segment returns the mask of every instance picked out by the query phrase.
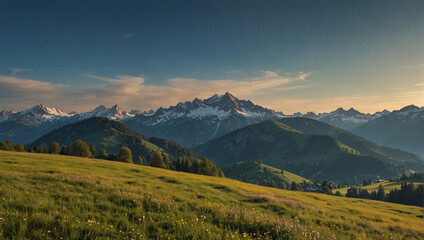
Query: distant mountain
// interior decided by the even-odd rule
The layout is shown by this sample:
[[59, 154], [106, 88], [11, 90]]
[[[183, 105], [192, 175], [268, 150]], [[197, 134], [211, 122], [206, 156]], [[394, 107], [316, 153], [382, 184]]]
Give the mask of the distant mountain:
[[374, 143], [347, 131], [333, 126], [320, 121], [306, 118], [281, 118], [279, 121], [292, 128], [306, 134], [312, 134], [327, 135], [332, 137], [344, 144], [364, 154], [370, 155], [397, 164], [402, 165], [413, 170], [423, 172], [424, 170], [424, 159], [414, 154], [396, 149], [380, 146]]
[[0, 121], [8, 119], [9, 115], [11, 115], [17, 112], [13, 111], [12, 109], [11, 111], [3, 110], [1, 111], [0, 112]]
[[278, 121], [266, 121], [261, 123], [248, 126], [207, 142], [194, 148], [194, 150], [200, 154], [210, 158], [218, 164], [225, 165], [248, 160], [257, 161], [261, 161], [265, 164], [297, 174], [308, 178], [321, 179], [329, 179], [337, 181], [354, 183], [370, 178], [381, 178], [385, 179], [397, 177], [401, 174], [409, 172], [406, 168], [372, 156], [363, 156], [358, 151], [347, 146], [329, 136], [321, 135], [311, 135], [300, 132]]
[[154, 153], [157, 151], [163, 152], [173, 158], [181, 156], [186, 156], [190, 158], [201, 157], [191, 150], [180, 146], [174, 142], [154, 137], [150, 139], [142, 135], [131, 130], [119, 122], [110, 120], [106, 118], [93, 117], [89, 119], [61, 127], [43, 136], [29, 145], [32, 146], [37, 146], [43, 143], [49, 144], [54, 141], [62, 145], [63, 144], [67, 145], [80, 139], [88, 143], [92, 143], [96, 146], [97, 150], [103, 148], [107, 150], [107, 152], [116, 154], [122, 146], [126, 146], [131, 149], [135, 161], [137, 162], [138, 156], [142, 156], [145, 159], [150, 160]]
[[26, 121], [34, 125], [35, 125], [48, 121], [54, 121], [59, 119], [63, 117], [68, 117], [72, 116], [68, 114], [61, 110], [54, 108], [52, 108], [39, 104], [29, 109], [24, 111], [11, 113], [7, 114], [7, 118], [0, 120], [0, 122], [6, 121]]
[[314, 119], [346, 130], [350, 130], [378, 117], [386, 115], [391, 112], [386, 110], [372, 114], [366, 113], [362, 113], [352, 108], [348, 110], [344, 110], [343, 108], [338, 108], [338, 109], [329, 113], [322, 113], [316, 114], [312, 112], [309, 112], [305, 114], [296, 113], [290, 116], [285, 117], [302, 117]]
[[394, 111], [389, 114], [380, 117], [366, 123], [356, 128], [352, 129], [352, 132], [382, 145], [399, 148], [408, 151], [424, 156], [424, 107], [418, 107], [413, 105], [409, 105], [399, 110]]
[[181, 102], [176, 105], [165, 109], [160, 107], [154, 114], [144, 114], [136, 115], [134, 118], [122, 121], [124, 124], [138, 132], [151, 136], [157, 136], [169, 139], [186, 146], [191, 146], [197, 143], [201, 143], [229, 132], [249, 125], [271, 119], [277, 119], [282, 117], [272, 110], [256, 105], [248, 100], [239, 100], [228, 92], [223, 95], [215, 95], [205, 100], [195, 99], [191, 102]]
[[18, 112], [6, 113], [6, 111], [2, 111], [5, 117], [0, 117], [0, 140], [10, 139], [14, 142], [21, 142], [26, 144], [31, 142], [45, 134], [64, 125], [77, 122], [86, 119], [93, 117], [104, 117], [115, 120], [121, 120], [135, 116], [126, 112], [116, 105], [110, 108], [109, 109], [102, 105], [92, 111], [78, 114], [76, 113], [69, 114], [59, 109], [48, 107], [39, 103], [38, 105], [24, 111]]
[[292, 182], [295, 182], [299, 184], [305, 182], [309, 182], [309, 180], [295, 174], [279, 169], [272, 167], [257, 161], [247, 161], [233, 164], [222, 167], [222, 171], [223, 171], [226, 177], [246, 182], [264, 186], [271, 186], [271, 181], [275, 181], [274, 182], [278, 188], [290, 189]]
[[105, 105], [101, 105], [89, 112], [73, 115], [72, 120], [76, 121], [80, 121], [86, 119], [88, 119], [94, 117], [104, 117], [113, 120], [121, 120], [133, 117], [135, 115], [128, 113], [121, 108], [117, 105], [115, 105], [109, 109], [104, 106]]
[[7, 117], [0, 119], [0, 140], [4, 140], [9, 139], [16, 143], [17, 142], [28, 143], [45, 134], [52, 130], [57, 128], [63, 125], [61, 120], [71, 118], [73, 115], [68, 114], [61, 110], [55, 108], [51, 108], [40, 104], [37, 105], [24, 111], [16, 112], [9, 114]]

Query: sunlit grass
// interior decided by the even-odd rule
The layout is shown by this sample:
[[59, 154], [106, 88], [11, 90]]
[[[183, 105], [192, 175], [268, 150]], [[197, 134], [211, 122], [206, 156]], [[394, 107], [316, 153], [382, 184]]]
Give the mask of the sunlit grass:
[[177, 172], [161, 169], [102, 160], [53, 155], [9, 152], [0, 151], [0, 238], [7, 239], [162, 239], [352, 239], [420, 239], [424, 236], [423, 223], [423, 208], [369, 200], [344, 198], [312, 193], [288, 191], [258, 186], [227, 179]]

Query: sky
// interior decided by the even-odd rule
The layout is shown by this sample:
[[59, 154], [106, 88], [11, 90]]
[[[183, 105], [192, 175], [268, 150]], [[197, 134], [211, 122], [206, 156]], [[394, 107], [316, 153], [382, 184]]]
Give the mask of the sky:
[[288, 114], [296, 112], [329, 112], [339, 107], [348, 108], [352, 107], [363, 112], [398, 109], [411, 104], [424, 106], [424, 1], [358, 0], [353, 1], [333, 0], [256, 1], [251, 0], [227, 1], [134, 1], [63, 1], [1, 0], [0, 5], [0, 109], [24, 110], [39, 103], [69, 111], [86, 112], [101, 104], [111, 107], [116, 103], [125, 109], [149, 110], [174, 105], [181, 101], [207, 98], [215, 94], [231, 93], [240, 99], [248, 99], [257, 104]]

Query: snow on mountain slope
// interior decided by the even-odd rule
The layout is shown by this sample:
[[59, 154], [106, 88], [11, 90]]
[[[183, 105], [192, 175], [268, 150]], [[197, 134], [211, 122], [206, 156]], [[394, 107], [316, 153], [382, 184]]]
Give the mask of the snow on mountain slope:
[[117, 105], [115, 105], [109, 109], [104, 106], [105, 105], [101, 105], [91, 111], [79, 114], [76, 114], [72, 119], [76, 121], [79, 121], [87, 119], [93, 117], [104, 117], [113, 120], [120, 120], [130, 118], [134, 116], [133, 114], [128, 113], [121, 108]]
[[3, 110], [1, 111], [0, 112], [0, 121], [5, 120], [7, 120], [9, 117], [11, 115], [17, 112], [13, 110], [7, 111], [8, 110]]
[[348, 130], [352, 129], [379, 117], [389, 114], [390, 112], [386, 110], [372, 114], [368, 113], [362, 113], [352, 108], [348, 110], [344, 110], [343, 108], [339, 108], [329, 113], [322, 113], [316, 114], [312, 112], [308, 112], [307, 114], [296, 113], [292, 115], [285, 117], [302, 117], [309, 118], [321, 121], [329, 124], [343, 129]]
[[204, 120], [211, 119], [220, 121], [236, 115], [252, 119], [263, 120], [280, 117], [273, 111], [254, 104], [251, 101], [239, 100], [228, 92], [223, 95], [215, 95], [205, 100], [195, 99], [191, 102], [179, 103], [175, 106], [172, 106], [166, 109], [160, 107], [153, 115], [141, 114], [137, 115], [134, 120], [153, 126], [163, 122], [169, 121], [182, 118], [186, 118]]
[[282, 116], [269, 109], [254, 104], [248, 100], [239, 100], [228, 92], [223, 95], [216, 94], [209, 98], [202, 100], [196, 98], [192, 101], [182, 102], [168, 108], [160, 108], [153, 114], [140, 114], [131, 119], [123, 122], [137, 131], [147, 135], [154, 135], [170, 139], [186, 146], [191, 146], [192, 144], [206, 141], [210, 139], [251, 124], [271, 119], [277, 119]]
[[58, 120], [65, 117], [70, 117], [71, 115], [61, 110], [54, 108], [48, 107], [44, 105], [40, 104], [37, 105], [29, 109], [19, 112], [12, 113], [10, 114], [5, 118], [0, 119], [0, 121], [4, 121], [23, 120], [29, 121], [31, 123], [36, 125], [47, 121], [53, 121]]

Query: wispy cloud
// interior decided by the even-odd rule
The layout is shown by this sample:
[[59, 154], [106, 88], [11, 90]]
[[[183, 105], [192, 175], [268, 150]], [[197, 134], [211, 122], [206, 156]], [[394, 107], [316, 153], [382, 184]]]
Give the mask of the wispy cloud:
[[[216, 93], [224, 93], [228, 91], [241, 98], [248, 98], [260, 94], [265, 94], [272, 91], [280, 90], [285, 91], [302, 87], [303, 81], [311, 74], [302, 72], [295, 76], [289, 78], [281, 76], [278, 73], [269, 71], [264, 71], [257, 77], [238, 79], [216, 80], [202, 80], [190, 78], [176, 78], [168, 79], [163, 85], [147, 84], [144, 78], [139, 76], [119, 75], [113, 78], [91, 75], [85, 75], [94, 79], [102, 80], [105, 83], [89, 87], [67, 87], [39, 81], [6, 77], [2, 77], [0, 83], [1, 89], [7, 89], [11, 87], [4, 85], [13, 82], [13, 93], [8, 93], [1, 98], [7, 99], [13, 96], [17, 99], [24, 97], [20, 101], [24, 103], [34, 98], [38, 97], [38, 101], [42, 101], [46, 103], [53, 102], [62, 106], [67, 110], [85, 111], [97, 105], [102, 104], [108, 105], [119, 104], [125, 107], [130, 108], [146, 109], [172, 105], [182, 101], [192, 100], [195, 97], [202, 98], [206, 98]], [[297, 82], [299, 86], [291, 86]], [[285, 86], [291, 82], [290, 86]], [[74, 109], [76, 105], [79, 109]], [[5, 95], [7, 91], [3, 90]], [[33, 98], [27, 98], [31, 95]]]
[[[69, 111], [73, 110], [80, 111], [87, 111], [101, 104], [109, 105], [118, 104], [127, 109], [155, 109], [159, 107], [167, 107], [182, 101], [191, 100], [195, 97], [206, 98], [216, 93], [222, 94], [227, 91], [242, 99], [249, 99], [260, 105], [287, 113], [302, 111], [328, 112], [339, 107], [349, 108], [353, 107], [364, 112], [373, 112], [384, 109], [394, 110], [410, 104], [422, 105], [424, 101], [424, 95], [421, 88], [412, 87], [393, 91], [384, 91], [376, 92], [372, 95], [348, 94], [341, 96], [329, 97], [322, 95], [295, 97], [290, 97], [284, 92], [318, 86], [309, 79], [310, 73], [303, 73], [293, 74], [289, 77], [270, 71], [263, 71], [256, 77], [240, 79], [210, 80], [204, 80], [189, 78], [175, 78], [169, 79], [161, 85], [149, 84], [142, 76], [120, 75], [109, 77], [90, 75], [85, 75], [93, 79], [102, 80], [100, 84], [89, 87], [74, 87], [34, 80], [7, 76], [0, 76], [0, 108], [27, 108], [40, 102]], [[417, 82], [416, 86], [424, 85]]]
[[228, 71], [225, 73], [230, 74], [236, 74], [242, 72], [239, 70], [230, 70], [232, 71]]
[[14, 77], [15, 77], [16, 74], [20, 72], [27, 71], [28, 71], [28, 69], [24, 69], [14, 68], [10, 68], [11, 72], [12, 70], [11, 76]]
[[131, 33], [124, 35], [124, 38], [128, 39], [129, 38], [133, 37], [136, 35], [134, 33]]
[[421, 83], [417, 83], [412, 86], [424, 86], [424, 82], [419, 82]]
[[415, 64], [409, 65], [401, 66], [395, 69], [399, 70], [408, 69], [415, 68], [419, 68], [424, 67], [424, 62], [422, 63]]
[[28, 79], [24, 79], [11, 76], [0, 76], [0, 101], [3, 107], [28, 107], [28, 104], [35, 104], [41, 102], [55, 100], [60, 99], [61, 95], [59, 94], [63, 91], [64, 85]]

